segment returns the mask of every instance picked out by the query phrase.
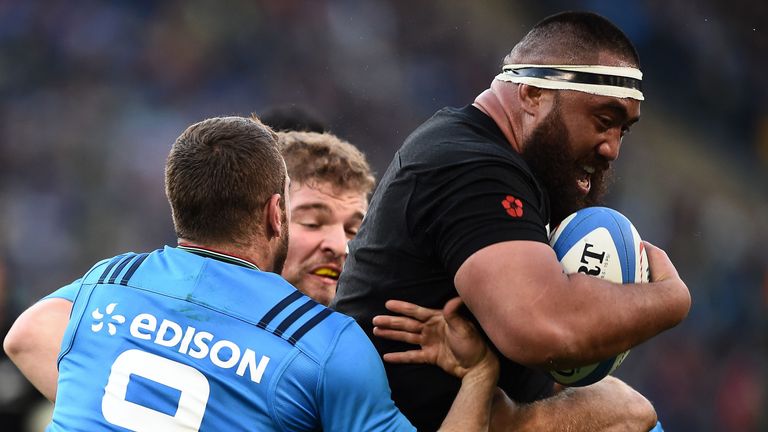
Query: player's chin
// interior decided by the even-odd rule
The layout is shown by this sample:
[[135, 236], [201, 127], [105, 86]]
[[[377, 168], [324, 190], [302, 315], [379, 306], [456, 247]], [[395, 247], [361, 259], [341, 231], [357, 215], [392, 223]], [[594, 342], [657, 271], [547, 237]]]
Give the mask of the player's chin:
[[306, 276], [298, 286], [299, 290], [308, 296], [321, 304], [328, 305], [335, 295], [337, 286], [337, 281], [324, 277], [309, 274]]

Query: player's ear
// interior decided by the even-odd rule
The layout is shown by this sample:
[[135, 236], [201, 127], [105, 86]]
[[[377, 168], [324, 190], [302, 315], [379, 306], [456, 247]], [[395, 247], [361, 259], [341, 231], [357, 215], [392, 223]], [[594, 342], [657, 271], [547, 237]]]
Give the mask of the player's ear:
[[283, 235], [286, 228], [283, 223], [283, 211], [281, 207], [281, 200], [284, 198], [279, 194], [273, 194], [266, 203], [263, 212], [267, 236], [269, 241], [270, 240], [275, 237], [279, 237]]
[[536, 115], [538, 114], [542, 104], [542, 97], [545, 95], [542, 89], [525, 84], [519, 84], [517, 87], [518, 97], [522, 108], [528, 115]]

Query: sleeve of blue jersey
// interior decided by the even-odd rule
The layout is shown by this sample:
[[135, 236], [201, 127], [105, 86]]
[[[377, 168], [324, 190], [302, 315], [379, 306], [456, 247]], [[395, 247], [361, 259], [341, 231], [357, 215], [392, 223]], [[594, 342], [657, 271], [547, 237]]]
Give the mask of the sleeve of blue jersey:
[[[41, 299], [44, 300], [54, 298], [59, 298], [74, 302], [84, 279], [84, 276], [66, 285], [61, 287]], [[95, 264], [86, 275], [91, 273], [92, 271], [105, 265], [111, 260], [105, 259]]]
[[318, 399], [323, 430], [376, 431], [414, 431], [415, 429], [394, 404], [381, 359], [369, 339], [356, 323], [352, 322], [341, 333], [335, 345], [331, 350], [326, 362], [320, 384]]
[[60, 288], [49, 294], [42, 299], [43, 300], [54, 298], [61, 298], [73, 302], [77, 294], [82, 281], [82, 277]]

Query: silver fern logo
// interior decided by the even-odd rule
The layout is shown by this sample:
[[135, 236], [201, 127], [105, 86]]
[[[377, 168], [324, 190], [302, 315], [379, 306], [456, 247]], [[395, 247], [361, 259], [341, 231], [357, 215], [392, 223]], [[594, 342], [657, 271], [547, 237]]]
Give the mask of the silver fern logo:
[[[94, 332], [98, 332], [102, 330], [106, 321], [107, 332], [111, 335], [115, 335], [117, 330], [115, 323], [120, 324], [125, 323], [126, 319], [124, 315], [113, 315], [114, 310], [118, 303], [111, 303], [105, 307], [105, 313], [101, 313], [98, 307], [90, 314], [95, 321], [91, 326], [91, 330]], [[109, 317], [106, 320], [105, 317]]]

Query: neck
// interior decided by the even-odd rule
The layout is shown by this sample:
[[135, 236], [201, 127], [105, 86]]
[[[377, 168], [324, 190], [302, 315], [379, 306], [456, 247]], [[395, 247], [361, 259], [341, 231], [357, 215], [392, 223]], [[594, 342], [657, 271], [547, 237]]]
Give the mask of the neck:
[[268, 261], [264, 255], [254, 252], [262, 249], [250, 246], [243, 246], [227, 244], [218, 244], [195, 242], [180, 238], [176, 240], [179, 246], [199, 248], [234, 257], [248, 262], [263, 270], [270, 271], [271, 269], [267, 268]]
[[510, 88], [498, 88], [495, 83], [489, 88], [476, 97], [473, 105], [490, 117], [498, 126], [513, 149], [519, 153], [522, 151], [522, 146], [515, 131], [517, 128], [511, 112], [512, 103], [511, 98], [505, 97], [509, 90], [514, 87], [508, 86]]

